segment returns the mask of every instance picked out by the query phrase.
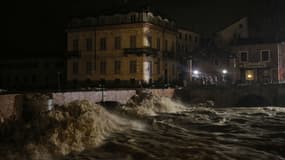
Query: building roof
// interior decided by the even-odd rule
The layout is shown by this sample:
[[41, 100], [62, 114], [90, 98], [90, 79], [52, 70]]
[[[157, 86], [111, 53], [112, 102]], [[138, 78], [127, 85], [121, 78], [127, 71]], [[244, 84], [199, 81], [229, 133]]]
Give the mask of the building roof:
[[[127, 24], [132, 23], [125, 19], [121, 19], [120, 22], [116, 22], [109, 19], [111, 17], [120, 16], [125, 16], [131, 13], [146, 13], [151, 15], [155, 17], [155, 21], [153, 18], [146, 21], [142, 20], [140, 21], [142, 22], [146, 22], [165, 27], [171, 29], [176, 29], [176, 25], [175, 21], [164, 14], [161, 13], [153, 7], [149, 5], [143, 5], [131, 4], [128, 3], [123, 6], [116, 7], [105, 10], [95, 16], [90, 17], [73, 18], [71, 22], [68, 24], [67, 28], [75, 28], [88, 27], [101, 26], [110, 25], [123, 24]], [[108, 18], [107, 22], [101, 22], [101, 18]], [[134, 23], [138, 23], [140, 22], [136, 22]]]

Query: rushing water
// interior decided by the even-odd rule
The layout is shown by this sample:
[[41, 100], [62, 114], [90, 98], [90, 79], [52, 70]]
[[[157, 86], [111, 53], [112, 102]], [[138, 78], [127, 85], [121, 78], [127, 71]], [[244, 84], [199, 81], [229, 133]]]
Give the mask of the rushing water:
[[[168, 99], [164, 99], [152, 97], [139, 102], [132, 102], [121, 108], [121, 111], [110, 111], [116, 113], [110, 114], [103, 114], [104, 118], [108, 118], [110, 121], [103, 121], [113, 128], [107, 130], [108, 134], [105, 134], [98, 139], [103, 141], [95, 145], [80, 145], [81, 149], [77, 150], [72, 149], [64, 152], [65, 156], [60, 158], [66, 160], [187, 160], [185, 159], [194, 160], [266, 160], [285, 160], [285, 108], [278, 107], [224, 108], [196, 107], [188, 107], [182, 106]], [[104, 133], [100, 128], [95, 131]], [[43, 155], [37, 159], [45, 159]], [[56, 159], [54, 158], [45, 158], [48, 159]], [[74, 145], [78, 143], [70, 143]], [[47, 145], [51, 144], [43, 143]]]
[[271, 160], [285, 159], [285, 108], [273, 107], [233, 108], [219, 108], [213, 109], [202, 107], [198, 108], [191, 108], [185, 111], [179, 113], [165, 114], [160, 114], [153, 117], [145, 117], [147, 120], [147, 128], [144, 130], [129, 130], [125, 132], [114, 134], [106, 140], [106, 143], [98, 148], [90, 149], [78, 154], [68, 156], [66, 159], [81, 160], [87, 157], [95, 159], [109, 160], [114, 159], [120, 160], [127, 159], [140, 160], [138, 159], [155, 160], [163, 159], [168, 160], [183, 160], [187, 159], [194, 160], [207, 160], [211, 159], [222, 160], [231, 160], [235, 159], [240, 160], [266, 160], [273, 159]]

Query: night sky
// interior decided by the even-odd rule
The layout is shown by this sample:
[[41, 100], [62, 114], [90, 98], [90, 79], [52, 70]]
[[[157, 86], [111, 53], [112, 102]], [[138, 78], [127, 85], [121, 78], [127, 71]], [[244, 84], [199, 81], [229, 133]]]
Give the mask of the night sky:
[[[40, 54], [62, 54], [65, 49], [65, 37], [64, 30], [65, 26], [72, 17], [81, 17], [97, 15], [108, 9], [117, 7], [122, 5], [122, 0], [107, 0], [101, 1], [91, 0], [69, 1], [65, 0], [57, 1], [47, 1], [41, 1], [34, 2], [22, 1], [12, 1], [2, 7], [8, 8], [10, 10], [4, 14], [4, 37], [6, 49], [10, 50], [9, 54], [21, 54], [25, 52], [37, 52]], [[273, 0], [176, 0], [178, 1], [168, 0], [149, 0], [150, 5], [158, 10], [165, 15], [176, 20], [177, 24], [192, 28], [192, 29], [201, 33], [207, 33], [212, 32], [234, 21], [243, 16], [251, 14], [264, 14], [264, 12], [271, 12], [276, 10], [280, 5], [272, 5]], [[146, 3], [142, 0], [130, 0], [129, 4], [136, 3]], [[0, 52], [2, 55], [7, 53]], [[283, 0], [274, 0], [275, 2]], [[268, 7], [272, 9], [267, 10]]]

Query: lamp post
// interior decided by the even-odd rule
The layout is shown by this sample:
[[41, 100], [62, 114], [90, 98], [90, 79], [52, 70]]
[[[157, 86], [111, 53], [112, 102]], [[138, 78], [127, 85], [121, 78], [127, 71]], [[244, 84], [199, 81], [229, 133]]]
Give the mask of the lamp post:
[[226, 69], [223, 69], [222, 72], [222, 80], [224, 84], [225, 82], [225, 77], [228, 72]]

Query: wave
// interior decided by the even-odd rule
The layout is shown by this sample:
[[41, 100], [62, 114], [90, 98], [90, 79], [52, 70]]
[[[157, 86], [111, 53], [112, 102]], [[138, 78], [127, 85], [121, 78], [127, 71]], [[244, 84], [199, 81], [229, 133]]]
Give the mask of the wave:
[[[103, 143], [104, 139], [113, 132], [121, 131], [132, 126], [132, 124], [126, 120], [111, 114], [102, 107], [87, 101], [76, 101], [67, 105], [56, 107], [51, 111], [40, 114], [37, 118], [23, 124], [22, 128], [14, 132], [21, 135], [21, 137], [13, 135], [11, 137], [19, 137], [13, 141], [17, 142], [21, 141], [23, 147], [22, 151], [16, 151], [19, 155], [18, 159], [31, 159], [36, 160], [55, 159], [64, 155], [66, 155], [72, 152], [80, 152], [87, 148], [95, 147]], [[5, 156], [4, 154], [5, 159], [11, 159], [11, 155], [9, 153]]]
[[183, 111], [186, 109], [183, 105], [178, 103], [167, 97], [159, 97], [147, 92], [139, 92], [139, 93], [133, 96], [127, 101], [126, 105], [122, 106], [122, 109], [124, 112], [133, 116], [141, 117], [148, 116], [154, 116], [158, 114], [159, 113], [174, 113]]

